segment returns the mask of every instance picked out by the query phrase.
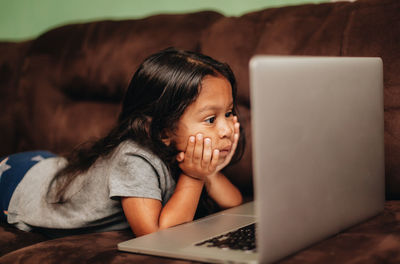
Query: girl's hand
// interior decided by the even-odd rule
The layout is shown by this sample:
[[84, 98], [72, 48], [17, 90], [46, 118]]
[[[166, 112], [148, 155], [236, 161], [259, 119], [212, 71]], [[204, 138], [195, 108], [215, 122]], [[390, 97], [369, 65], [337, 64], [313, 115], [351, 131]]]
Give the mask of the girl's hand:
[[203, 140], [203, 134], [197, 134], [196, 137], [192, 136], [189, 139], [186, 151], [182, 152], [177, 155], [177, 160], [180, 164], [179, 166], [186, 175], [199, 179], [204, 180], [206, 176], [213, 175], [221, 170], [228, 165], [232, 158], [236, 150], [239, 138], [240, 132], [240, 124], [237, 119], [237, 116], [234, 116], [233, 120], [234, 124], [234, 133], [232, 146], [230, 151], [223, 163], [218, 165], [219, 157], [219, 149], [212, 150], [211, 138], [206, 138]]
[[182, 152], [177, 155], [177, 161], [180, 163], [179, 166], [182, 169], [183, 173], [189, 176], [200, 180], [204, 180], [206, 176], [215, 173], [217, 166], [219, 158], [219, 150], [212, 150], [211, 139], [207, 138], [204, 139], [202, 134], [198, 133], [195, 138], [194, 136], [189, 136], [188, 144], [185, 152]]

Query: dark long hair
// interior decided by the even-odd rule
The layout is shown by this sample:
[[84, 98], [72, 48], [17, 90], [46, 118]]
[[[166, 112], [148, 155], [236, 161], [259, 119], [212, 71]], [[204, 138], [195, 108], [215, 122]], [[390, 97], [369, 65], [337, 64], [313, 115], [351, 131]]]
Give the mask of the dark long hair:
[[[125, 95], [117, 123], [108, 135], [90, 144], [84, 144], [72, 151], [67, 158], [68, 164], [56, 174], [50, 186], [56, 189], [51, 192], [55, 193], [57, 202], [65, 202], [65, 193], [68, 187], [75, 178], [89, 169], [99, 157], [106, 157], [122, 142], [126, 140], [132, 140], [156, 154], [164, 161], [175, 179], [180, 171], [176, 161], [177, 150], [172, 143], [168, 146], [162, 142], [166, 137], [166, 133], [174, 131], [181, 116], [189, 105], [196, 100], [200, 92], [202, 79], [208, 75], [217, 76], [222, 75], [229, 81], [232, 87], [232, 95], [234, 102], [233, 112], [237, 115], [236, 95], [237, 91], [235, 78], [232, 71], [228, 65], [217, 61], [207, 56], [198, 53], [168, 48], [150, 56], [141, 64], [133, 76]], [[242, 134], [237, 150], [231, 162], [237, 161], [242, 157], [244, 146], [244, 138]]]

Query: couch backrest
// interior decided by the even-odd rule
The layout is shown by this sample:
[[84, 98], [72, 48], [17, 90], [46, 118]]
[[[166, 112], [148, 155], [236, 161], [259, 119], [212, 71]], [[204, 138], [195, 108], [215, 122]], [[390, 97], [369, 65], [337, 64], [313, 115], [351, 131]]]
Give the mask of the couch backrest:
[[199, 34], [222, 15], [214, 12], [200, 12], [200, 13], [181, 15], [161, 15], [143, 19], [120, 21], [106, 21], [66, 26], [52, 30], [34, 40], [25, 58], [25, 66], [19, 79], [19, 95], [21, 99], [20, 116], [26, 131], [31, 131], [19, 141], [19, 149], [44, 148], [60, 153], [68, 151], [78, 143], [102, 136], [113, 125], [119, 110], [119, 104], [127, 87], [131, 77], [139, 64], [150, 54], [170, 46], [175, 46], [193, 50], [199, 50]]
[[[304, 5], [262, 10], [258, 12], [250, 13], [238, 18], [223, 18], [212, 24], [208, 30], [204, 32], [201, 45], [203, 52], [230, 64], [238, 78], [239, 94], [244, 105], [249, 105], [249, 85], [248, 62], [251, 57], [256, 54], [289, 55], [342, 56], [374, 56], [381, 57], [384, 63], [385, 109], [385, 145], [386, 193], [388, 199], [400, 199], [400, 97], [400, 2], [395, 0], [360, 0], [353, 3], [343, 2], [314, 5]], [[245, 156], [244, 162], [233, 169], [243, 175], [250, 166], [251, 157]], [[250, 128], [246, 122], [247, 137], [251, 147]], [[251, 114], [245, 112], [245, 118]], [[251, 154], [248, 148], [247, 156]]]
[[[13, 118], [0, 118], [0, 124], [7, 132], [4, 138], [14, 137], [14, 143], [1, 151], [5, 153], [33, 149], [49, 149], [59, 154], [68, 151], [77, 144], [104, 135], [114, 123], [119, 111], [120, 101], [132, 75], [141, 61], [150, 54], [170, 46], [202, 52], [230, 64], [235, 73], [238, 83], [238, 98], [242, 125], [246, 131], [247, 146], [243, 160], [225, 171], [245, 193], [252, 193], [251, 172], [251, 141], [248, 62], [252, 55], [261, 54], [351, 56], [380, 56], [384, 62], [385, 86], [385, 130], [387, 198], [400, 198], [400, 110], [399, 86], [400, 82], [400, 2], [396, 0], [360, 0], [353, 3], [344, 2], [274, 8], [246, 14], [240, 17], [225, 17], [215, 12], [203, 12], [181, 15], [160, 15], [136, 20], [96, 22], [64, 26], [50, 31], [25, 45], [16, 79], [4, 85], [0, 83], [2, 92], [12, 84], [11, 90], [19, 96], [14, 102], [5, 102], [6, 113], [18, 112]], [[15, 130], [7, 129], [11, 123], [15, 125]], [[0, 44], [0, 52], [4, 50]]]

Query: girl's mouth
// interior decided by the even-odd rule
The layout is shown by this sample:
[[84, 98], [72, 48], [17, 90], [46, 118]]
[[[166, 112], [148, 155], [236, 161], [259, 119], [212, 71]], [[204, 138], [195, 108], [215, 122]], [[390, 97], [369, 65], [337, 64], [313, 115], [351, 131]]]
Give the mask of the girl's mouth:
[[231, 146], [227, 146], [227, 147], [220, 149], [220, 157], [226, 158], [225, 157], [230, 153], [231, 149]]

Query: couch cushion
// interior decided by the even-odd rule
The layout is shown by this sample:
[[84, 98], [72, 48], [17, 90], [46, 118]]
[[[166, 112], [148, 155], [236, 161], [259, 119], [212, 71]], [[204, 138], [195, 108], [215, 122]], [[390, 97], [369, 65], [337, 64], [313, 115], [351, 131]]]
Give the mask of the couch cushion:
[[[284, 259], [280, 263], [288, 264], [307, 263], [313, 264], [326, 263], [400, 263], [400, 227], [399, 223], [400, 215], [400, 201], [387, 201], [384, 212], [373, 218], [342, 232]], [[11, 263], [112, 263], [116, 264], [121, 263], [189, 263], [184, 261], [121, 252], [117, 250], [117, 243], [130, 239], [133, 235], [127, 230], [72, 236], [38, 243], [7, 254], [0, 258], [2, 264]]]
[[32, 232], [28, 232], [22, 231], [10, 225], [1, 222], [0, 227], [0, 256], [1, 256], [24, 247], [48, 240], [49, 238], [41, 234]]
[[56, 264], [61, 263], [69, 263], [73, 264], [78, 263], [153, 263], [188, 263], [183, 261], [126, 253], [117, 251], [117, 243], [127, 240], [132, 238], [132, 233], [128, 230], [124, 231], [118, 231], [80, 235], [66, 237], [42, 242], [10, 253], [0, 258], [0, 263], [4, 264], [9, 263], [52, 263]]
[[386, 201], [384, 212], [373, 218], [329, 238], [283, 260], [281, 264], [310, 263], [323, 263], [327, 264], [344, 263], [368, 263], [372, 264], [391, 263], [400, 263], [400, 230], [399, 220], [400, 218], [400, 201]]

